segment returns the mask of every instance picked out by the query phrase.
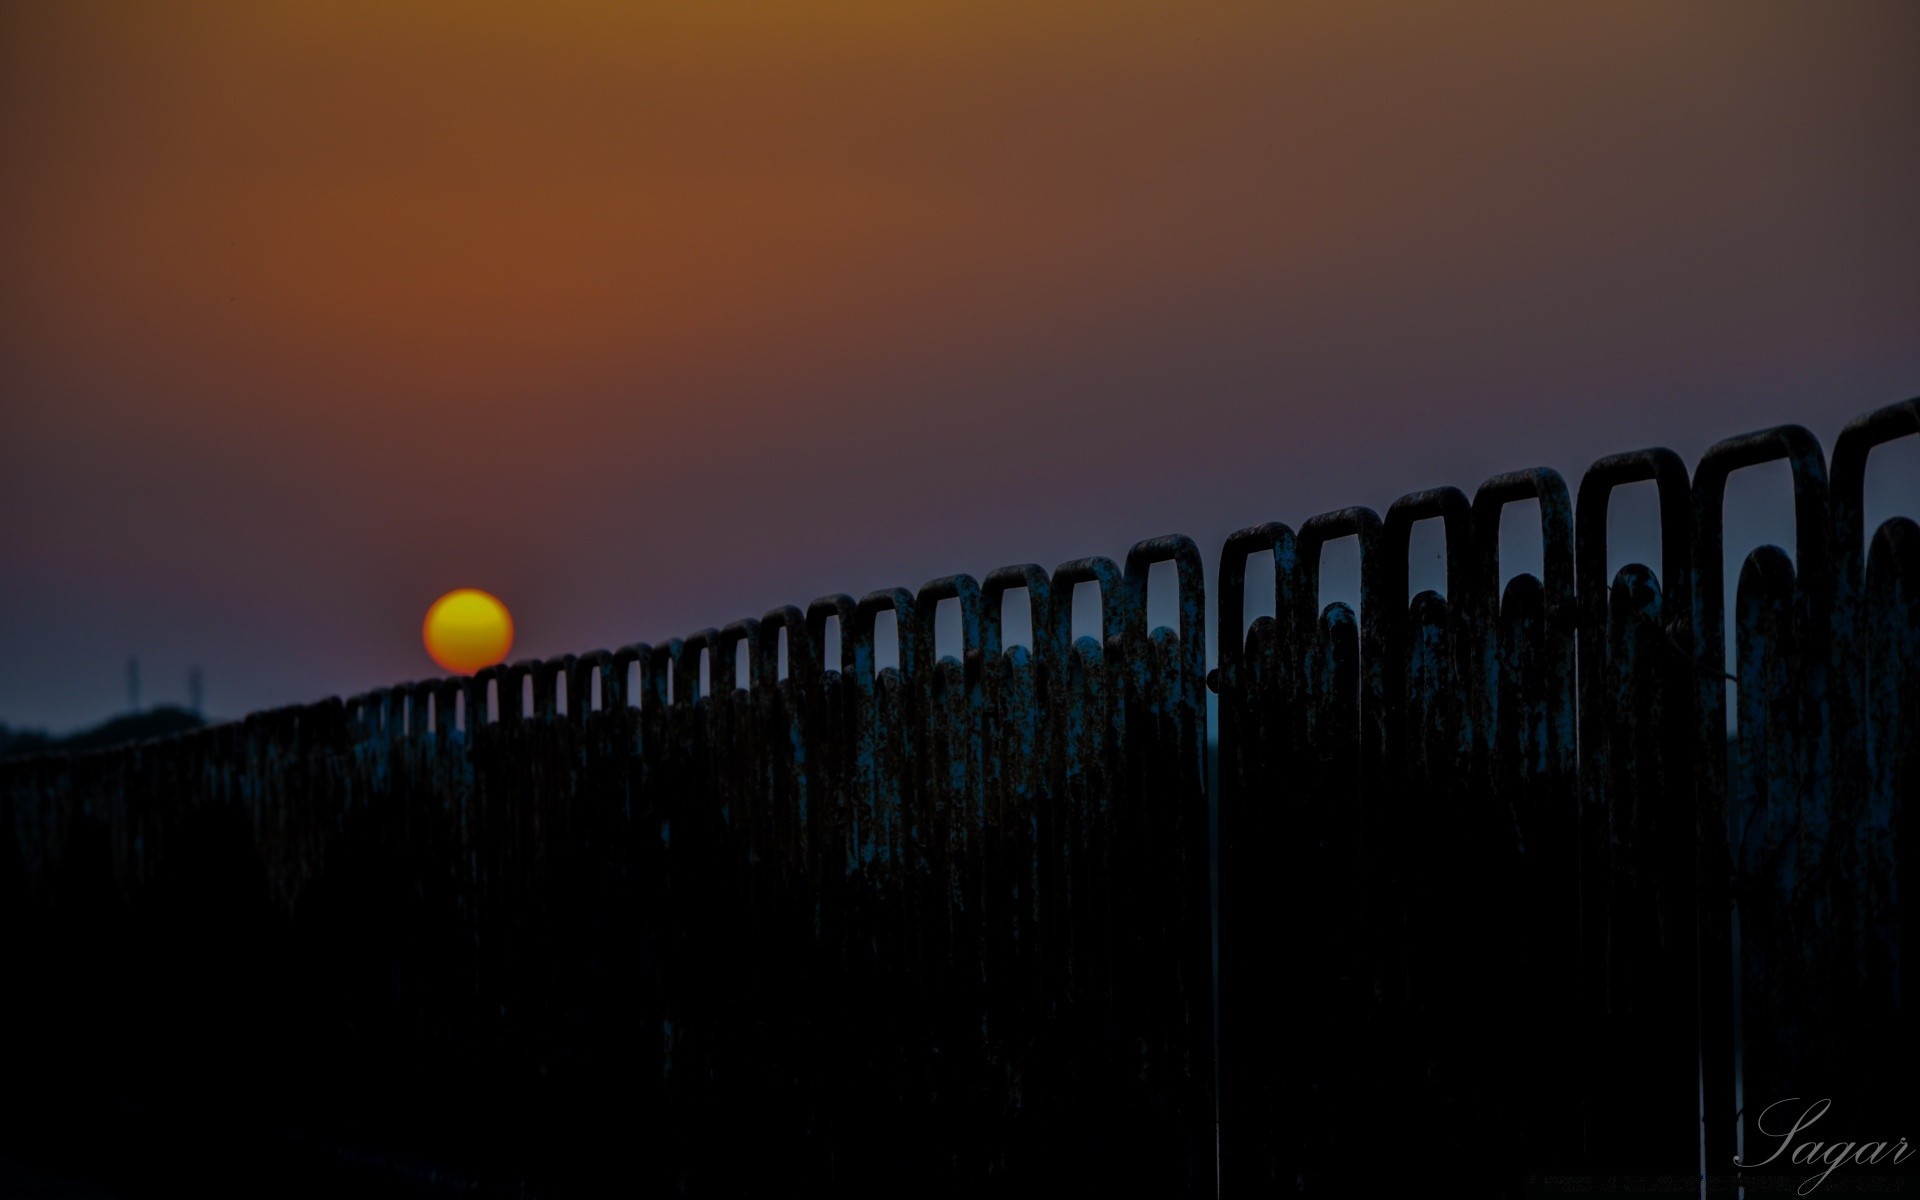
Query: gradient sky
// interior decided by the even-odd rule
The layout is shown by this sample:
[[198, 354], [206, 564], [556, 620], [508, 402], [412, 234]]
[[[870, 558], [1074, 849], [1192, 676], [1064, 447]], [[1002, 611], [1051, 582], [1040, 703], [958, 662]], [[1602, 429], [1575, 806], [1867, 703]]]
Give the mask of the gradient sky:
[[[1920, 9], [1913, 3], [903, 3], [169, 3], [8, 0], [0, 35], [0, 721], [66, 730], [122, 707], [126, 656], [141, 656], [149, 701], [183, 700], [188, 667], [205, 667], [208, 709], [221, 716], [434, 674], [418, 632], [427, 604], [459, 585], [493, 590], [515, 610], [518, 658], [663, 638], [789, 603], [1021, 561], [1121, 553], [1137, 537], [1182, 530], [1212, 558], [1232, 528], [1355, 504], [1540, 463], [1576, 478], [1601, 453], [1664, 443], [1692, 460], [1715, 438], [1791, 419], [1830, 443], [1847, 417], [1920, 392]], [[1876, 454], [1876, 505], [1919, 509], [1920, 451]]]

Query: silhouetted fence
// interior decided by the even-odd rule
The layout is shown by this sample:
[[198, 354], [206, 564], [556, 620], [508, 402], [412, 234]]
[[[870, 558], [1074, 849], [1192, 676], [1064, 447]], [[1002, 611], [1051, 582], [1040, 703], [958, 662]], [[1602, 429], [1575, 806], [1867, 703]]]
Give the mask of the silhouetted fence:
[[[1662, 449], [1602, 459], [1573, 495], [1551, 469], [1499, 476], [1470, 497], [1451, 487], [1231, 536], [1218, 566], [1219, 667], [1207, 671], [1203, 561], [1186, 537], [1142, 541], [1120, 565], [1100, 557], [815, 602], [666, 643], [512, 666], [269, 713], [161, 743], [0, 765], [11, 1022], [27, 1104], [91, 1087], [124, 1107], [480, 1182], [574, 1195], [614, 1177], [692, 1194], [785, 1194], [822, 1183], [852, 1194], [1356, 1195], [1391, 1186], [1516, 1194], [1522, 1174], [1634, 1173], [1727, 1187], [1735, 1155], [1772, 1152], [1753, 1120], [1775, 1100], [1832, 1097], [1821, 1140], [1920, 1139], [1908, 1086], [1917, 1065], [1901, 970], [1913, 957], [1920, 702], [1920, 526], [1902, 517], [1865, 531], [1861, 488], [1869, 449], [1920, 430], [1920, 400], [1854, 421], [1827, 464], [1807, 431], [1789, 426], [1717, 444], [1692, 473]], [[1795, 554], [1764, 546], [1745, 561], [1731, 616], [1738, 652], [1727, 662], [1720, 508], [1729, 472], [1778, 458], [1794, 472]], [[1647, 480], [1659, 489], [1662, 563], [1607, 573], [1607, 505], [1615, 488]], [[1500, 512], [1537, 500], [1545, 570], [1501, 583]], [[1361, 605], [1319, 607], [1322, 547], [1351, 536], [1361, 547]], [[1408, 595], [1410, 530], [1431, 519], [1445, 532], [1447, 592]], [[1147, 627], [1149, 567], [1174, 564], [1179, 628]], [[1271, 551], [1275, 614], [1244, 620], [1248, 560]], [[1088, 582], [1100, 592], [1100, 636], [1073, 636], [1073, 591]], [[1002, 600], [1025, 593], [1032, 647], [1003, 644]], [[959, 610], [960, 654], [936, 654], [935, 620], [947, 604]], [[896, 622], [899, 663], [876, 669], [876, 624]], [[1208, 705], [1218, 705], [1218, 763], [1209, 787]]]

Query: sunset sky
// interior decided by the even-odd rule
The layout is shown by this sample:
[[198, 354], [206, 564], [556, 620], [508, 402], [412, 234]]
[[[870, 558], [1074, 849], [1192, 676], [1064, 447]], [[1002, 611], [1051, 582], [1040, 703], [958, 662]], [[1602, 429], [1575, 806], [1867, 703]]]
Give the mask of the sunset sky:
[[[1784, 421], [1807, 423], [1827, 446], [1851, 415], [1920, 393], [1920, 11], [1915, 3], [900, 3], [152, 3], [8, 0], [0, 25], [0, 722], [69, 730], [123, 707], [126, 657], [140, 655], [148, 701], [182, 701], [195, 663], [219, 717], [435, 674], [419, 639], [426, 606], [453, 587], [484, 587], [514, 609], [517, 658], [661, 639], [814, 597], [1098, 553], [1171, 530], [1194, 535], [1211, 561], [1231, 529], [1361, 503], [1540, 463], [1576, 478], [1601, 453], [1663, 443], [1693, 460], [1714, 438]], [[1876, 504], [1920, 511], [1920, 447], [1876, 454]]]

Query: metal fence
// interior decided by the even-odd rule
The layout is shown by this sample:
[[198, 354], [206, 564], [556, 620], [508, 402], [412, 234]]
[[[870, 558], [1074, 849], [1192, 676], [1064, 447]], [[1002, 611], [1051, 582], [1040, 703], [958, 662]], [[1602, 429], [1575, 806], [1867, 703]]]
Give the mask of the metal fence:
[[[1718, 443], [1692, 471], [1664, 449], [1603, 458], [1573, 494], [1546, 468], [1402, 497], [1382, 517], [1363, 507], [1234, 533], [1217, 566], [1218, 667], [1207, 670], [1204, 563], [1188, 538], [1149, 539], [1127, 554], [815, 601], [688, 637], [375, 691], [107, 752], [0, 763], [15, 1106], [86, 1092], [155, 1121], [231, 1128], [456, 1184], [577, 1195], [613, 1177], [681, 1194], [773, 1194], [823, 1184], [843, 1194], [1354, 1195], [1381, 1190], [1605, 1190], [1607, 1172], [1720, 1193], [1814, 1097], [1832, 1098], [1819, 1141], [1920, 1138], [1902, 967], [1913, 959], [1920, 708], [1920, 525], [1862, 526], [1868, 450], [1920, 430], [1920, 400], [1854, 420], [1827, 462], [1812, 434], [1791, 426]], [[1765, 546], [1747, 558], [1729, 616], [1722, 581], [1722, 500], [1730, 472], [1783, 458], [1794, 474], [1795, 556]], [[1648, 480], [1659, 489], [1661, 563], [1607, 574], [1607, 503], [1615, 488]], [[1545, 571], [1500, 582], [1500, 510], [1537, 500]], [[1361, 547], [1360, 605], [1319, 607], [1322, 547], [1351, 536]], [[1445, 530], [1447, 592], [1408, 595], [1410, 530], [1427, 519]], [[1179, 628], [1148, 628], [1149, 568], [1174, 565]], [[1272, 552], [1274, 615], [1244, 619], [1248, 560]], [[1033, 645], [1005, 645], [1001, 602], [1025, 594]], [[1098, 587], [1101, 636], [1073, 636], [1073, 592]], [[936, 655], [936, 617], [958, 609], [961, 653]], [[895, 622], [899, 662], [876, 668], [875, 633]], [[1818, 1173], [1781, 1153], [1765, 1169]]]

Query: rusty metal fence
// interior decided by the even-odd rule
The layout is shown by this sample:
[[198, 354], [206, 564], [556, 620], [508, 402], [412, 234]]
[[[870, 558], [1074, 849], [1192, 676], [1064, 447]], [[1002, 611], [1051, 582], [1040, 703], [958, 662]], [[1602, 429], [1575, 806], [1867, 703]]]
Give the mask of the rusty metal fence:
[[[1184, 536], [1142, 541], [1130, 553], [817, 601], [662, 644], [534, 662], [272, 712], [159, 743], [0, 764], [1, 848], [16, 1109], [88, 1089], [149, 1120], [232, 1125], [464, 1187], [580, 1195], [615, 1177], [673, 1193], [767, 1195], [823, 1184], [843, 1194], [1348, 1195], [1469, 1181], [1489, 1196], [1612, 1171], [1718, 1193], [1774, 1146], [1755, 1117], [1778, 1099], [1832, 1096], [1831, 1136], [1917, 1138], [1911, 984], [1920, 754], [1920, 525], [1901, 517], [1864, 529], [1863, 478], [1872, 447], [1920, 431], [1920, 400], [1854, 420], [1827, 461], [1807, 430], [1788, 426], [1716, 444], [1693, 471], [1664, 449], [1603, 458], [1572, 493], [1551, 469], [1498, 476], [1470, 497], [1452, 487], [1232, 535], [1217, 565], [1218, 668], [1208, 671], [1203, 559]], [[1780, 458], [1793, 470], [1796, 551], [1755, 550], [1727, 613], [1720, 530], [1728, 474]], [[1659, 490], [1661, 562], [1607, 573], [1610, 493], [1649, 480]], [[1545, 570], [1501, 581], [1500, 510], [1537, 500]], [[1361, 603], [1319, 606], [1322, 548], [1348, 536], [1360, 543]], [[1431, 519], [1445, 531], [1447, 592], [1408, 595], [1411, 529]], [[1172, 563], [1179, 628], [1148, 628], [1149, 568]], [[1248, 562], [1272, 552], [1274, 615], [1245, 620]], [[1032, 646], [1005, 644], [1001, 602], [1025, 593]], [[1073, 592], [1098, 588], [1100, 636], [1073, 636]], [[961, 653], [935, 654], [941, 606], [958, 608]], [[898, 628], [898, 664], [876, 666], [876, 627]]]

